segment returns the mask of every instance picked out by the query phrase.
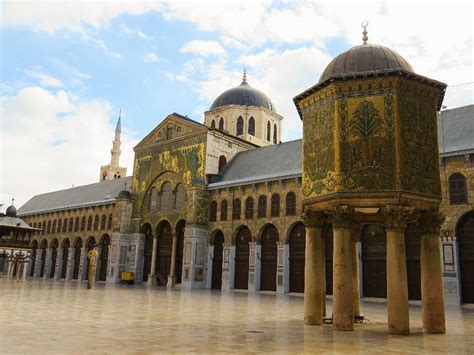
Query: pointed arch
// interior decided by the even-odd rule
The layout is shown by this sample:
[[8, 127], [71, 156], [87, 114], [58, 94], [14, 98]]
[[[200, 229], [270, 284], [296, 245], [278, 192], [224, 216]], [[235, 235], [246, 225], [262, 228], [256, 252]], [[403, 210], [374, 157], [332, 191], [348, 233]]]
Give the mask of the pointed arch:
[[254, 136], [255, 136], [255, 119], [252, 117], [250, 117], [248, 125], [248, 134]]
[[277, 130], [277, 126], [278, 125], [274, 124], [273, 135], [273, 143], [276, 144], [277, 144], [277, 137], [278, 139]]
[[216, 128], [216, 124], [214, 118], [211, 123], [211, 128]]
[[224, 130], [224, 120], [222, 116], [219, 121], [219, 130], [225, 131]]
[[267, 122], [266, 133], [266, 139], [269, 143], [271, 140], [271, 125], [269, 121]]
[[236, 133], [237, 136], [243, 135], [244, 127], [244, 121], [242, 117], [243, 116], [239, 116], [237, 120]]

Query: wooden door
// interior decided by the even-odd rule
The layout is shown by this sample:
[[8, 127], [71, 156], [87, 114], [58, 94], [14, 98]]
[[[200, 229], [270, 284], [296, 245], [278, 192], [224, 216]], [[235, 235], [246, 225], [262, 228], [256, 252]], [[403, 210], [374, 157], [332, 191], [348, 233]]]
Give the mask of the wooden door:
[[171, 269], [172, 240], [171, 230], [170, 225], [166, 222], [159, 228], [158, 235], [157, 265], [156, 263], [157, 284], [162, 286], [166, 285], [168, 277], [170, 273]]
[[108, 259], [109, 251], [110, 239], [108, 236], [104, 236], [102, 242], [101, 246], [100, 263], [99, 281], [106, 281], [107, 273]]
[[386, 298], [387, 294], [386, 258], [386, 236], [385, 232], [381, 227], [373, 225], [366, 225], [362, 230], [361, 243], [362, 241], [362, 259], [363, 281], [363, 297], [373, 297]]
[[326, 286], [326, 295], [333, 295], [333, 234], [332, 227], [329, 227], [325, 232], [325, 258], [326, 262], [325, 264]]
[[294, 226], [290, 234], [289, 241], [289, 261], [290, 283], [290, 292], [304, 293], [304, 285], [305, 277], [304, 279], [305, 267], [305, 227], [303, 223], [299, 223]]
[[278, 233], [277, 229], [273, 226], [268, 226], [265, 230], [262, 235], [261, 244], [261, 270], [260, 289], [264, 291], [276, 291], [277, 258], [277, 244], [279, 240]]
[[249, 260], [249, 244], [251, 241], [251, 235], [249, 230], [244, 226], [238, 233], [236, 240], [235, 264], [234, 289], [248, 289]]
[[407, 268], [408, 295], [410, 300], [421, 300], [421, 280], [420, 257], [420, 251], [421, 233], [416, 229], [415, 225], [410, 224], [407, 228], [405, 235], [406, 264]]
[[459, 253], [460, 276], [461, 286], [461, 295], [463, 303], [474, 303], [474, 213], [471, 213], [462, 218], [457, 229], [457, 237]]
[[222, 271], [223, 253], [223, 249], [224, 237], [221, 231], [215, 235], [214, 240], [213, 262], [212, 263], [212, 280], [211, 285], [212, 289], [221, 289], [222, 285]]
[[68, 240], [67, 239], [64, 243], [63, 250], [62, 265], [61, 274], [61, 278], [64, 279], [66, 278], [68, 262], [69, 254], [69, 247], [70, 245]]

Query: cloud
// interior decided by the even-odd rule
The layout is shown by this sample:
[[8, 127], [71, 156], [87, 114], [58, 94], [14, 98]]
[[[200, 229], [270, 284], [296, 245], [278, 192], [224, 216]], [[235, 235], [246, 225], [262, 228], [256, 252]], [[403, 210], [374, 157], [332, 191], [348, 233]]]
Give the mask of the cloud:
[[29, 77], [38, 81], [41, 86], [51, 87], [56, 88], [60, 88], [64, 87], [64, 84], [58, 79], [50, 75], [43, 72], [40, 67], [36, 67], [38, 68], [24, 70], [24, 73]]
[[[35, 194], [94, 182], [98, 180], [100, 166], [110, 162], [110, 149], [114, 134], [115, 116], [110, 122], [111, 106], [107, 101], [90, 100], [76, 102], [65, 90], [51, 91], [38, 87], [28, 87], [21, 90], [15, 95], [1, 97], [0, 114], [3, 120], [1, 135], [2, 147], [10, 147], [8, 151], [2, 150], [0, 173], [2, 184], [0, 184], [0, 201], [7, 201], [14, 195], [17, 207], [23, 204]], [[133, 148], [137, 141], [122, 129], [122, 149], [121, 165], [127, 166], [129, 175], [132, 173], [133, 157]], [[34, 178], [30, 173], [34, 171]]]
[[149, 63], [162, 63], [167, 61], [165, 59], [160, 57], [158, 54], [154, 53], [147, 53], [143, 58], [144, 62]]
[[124, 24], [121, 25], [121, 30], [124, 35], [129, 36], [136, 36], [143, 39], [148, 40], [154, 39], [152, 38], [154, 37], [150, 36], [141, 30], [142, 29], [131, 28]]
[[194, 54], [205, 57], [212, 56], [217, 56], [226, 57], [227, 53], [226, 51], [219, 42], [215, 41], [195, 40], [186, 43], [181, 47], [180, 52], [183, 53], [189, 53]]
[[90, 1], [64, 0], [55, 0], [46, 2], [41, 0], [31, 1], [20, 1], [8, 0], [3, 2], [2, 6], [3, 14], [2, 13], [3, 26], [9, 27], [22, 26], [26, 26], [51, 33], [64, 29], [75, 32], [83, 32], [85, 28], [90, 27], [96, 29], [100, 29], [106, 27], [111, 19], [124, 14], [139, 15], [164, 8], [162, 2], [154, 1], [136, 1], [128, 0], [118, 1], [112, 0]]

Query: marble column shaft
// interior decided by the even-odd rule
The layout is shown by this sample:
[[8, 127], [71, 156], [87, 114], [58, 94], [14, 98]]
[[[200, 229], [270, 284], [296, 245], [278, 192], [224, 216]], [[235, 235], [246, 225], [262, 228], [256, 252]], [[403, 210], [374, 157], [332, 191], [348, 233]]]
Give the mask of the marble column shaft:
[[444, 296], [440, 249], [440, 241], [439, 228], [445, 218], [437, 212], [425, 212], [420, 219], [420, 223], [423, 231], [422, 233], [420, 249], [421, 257], [421, 282], [422, 310], [423, 327], [426, 333], [446, 333], [444, 301]]
[[75, 252], [75, 248], [71, 247], [68, 250], [67, 271], [66, 269], [66, 280], [71, 280], [73, 275], [74, 260]]
[[353, 262], [352, 269], [353, 293], [353, 313], [354, 317], [361, 315], [360, 306], [360, 293], [359, 270], [359, 264], [358, 247], [358, 243], [355, 239], [351, 242], [352, 262]]
[[151, 266], [149, 276], [148, 274], [147, 286], [152, 286], [156, 285], [156, 276], [155, 272], [156, 266], [156, 259], [157, 247], [158, 239], [157, 235], [153, 235], [152, 255]]
[[168, 281], [167, 286], [169, 287], [173, 287], [176, 283], [176, 277], [175, 273], [176, 263], [176, 259], [177, 239], [177, 235], [175, 234], [173, 235], [172, 236], [172, 249], [171, 258], [170, 273], [168, 277]]

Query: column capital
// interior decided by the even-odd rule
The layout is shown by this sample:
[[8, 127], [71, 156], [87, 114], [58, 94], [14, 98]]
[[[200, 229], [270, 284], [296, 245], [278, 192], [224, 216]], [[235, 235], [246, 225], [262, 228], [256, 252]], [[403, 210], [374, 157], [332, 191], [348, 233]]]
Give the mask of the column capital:
[[438, 234], [439, 236], [441, 225], [444, 223], [445, 217], [443, 214], [438, 211], [423, 211], [418, 215], [417, 225], [420, 230], [423, 234], [429, 233], [430, 234]]
[[325, 213], [324, 212], [308, 210], [303, 213], [303, 221], [306, 227], [309, 228], [322, 228], [329, 224], [329, 216]]
[[331, 214], [331, 219], [333, 224], [333, 228], [351, 229], [353, 226], [353, 222], [354, 208], [353, 208], [349, 206], [337, 206], [330, 212]]
[[405, 231], [407, 224], [412, 216], [414, 211], [414, 207], [388, 205], [381, 208], [380, 212], [384, 219], [385, 226], [387, 230], [396, 231]]

